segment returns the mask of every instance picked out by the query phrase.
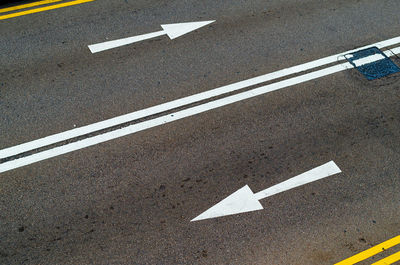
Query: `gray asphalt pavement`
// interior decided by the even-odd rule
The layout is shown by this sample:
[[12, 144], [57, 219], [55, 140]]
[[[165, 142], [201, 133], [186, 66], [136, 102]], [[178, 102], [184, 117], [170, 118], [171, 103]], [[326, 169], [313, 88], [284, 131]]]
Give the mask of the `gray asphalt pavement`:
[[[313, 265], [334, 264], [400, 234], [400, 73], [370, 82], [356, 70], [352, 69], [302, 83], [173, 122], [12, 170], [0, 174], [0, 264], [268, 264]], [[9, 147], [138, 110], [381, 41], [400, 36], [400, 6], [397, 0], [249, 0], [245, 1], [145, 0], [96, 0], [91, 2], [8, 19], [0, 21], [0, 150]], [[261, 200], [264, 210], [193, 222], [189, 221], [245, 185], [257, 192], [332, 160], [339, 166], [343, 173]], [[165, 36], [94, 54], [86, 47], [91, 44], [158, 31], [162, 24], [216, 19], [212, 24], [173, 40]], [[368, 258], [367, 265], [385, 256]], [[399, 251], [400, 247], [393, 247], [386, 255]], [[399, 66], [400, 59], [392, 57]]]

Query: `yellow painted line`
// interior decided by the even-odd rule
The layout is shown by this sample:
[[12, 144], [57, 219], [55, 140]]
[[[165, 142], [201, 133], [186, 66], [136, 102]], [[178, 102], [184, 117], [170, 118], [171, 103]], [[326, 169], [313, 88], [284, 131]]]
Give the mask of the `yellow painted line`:
[[400, 235], [396, 237], [388, 240], [371, 248], [360, 253], [345, 260], [335, 264], [336, 265], [352, 265], [369, 258], [375, 255], [400, 243]]
[[65, 7], [69, 6], [76, 5], [88, 2], [94, 1], [96, 0], [77, 0], [75, 1], [67, 2], [65, 3], [48, 6], [34, 9], [29, 10], [15, 13], [10, 14], [6, 15], [0, 16], [0, 20], [2, 20], [20, 16], [36, 13], [54, 9]]
[[400, 251], [396, 253], [381, 260], [370, 265], [389, 265], [394, 263], [398, 261], [400, 261]]
[[11, 7], [7, 8], [0, 9], [0, 13], [8, 12], [17, 10], [22, 9], [28, 8], [36, 6], [48, 4], [56, 2], [59, 2], [63, 0], [42, 0], [44, 1], [39, 1], [27, 4], [24, 4]]

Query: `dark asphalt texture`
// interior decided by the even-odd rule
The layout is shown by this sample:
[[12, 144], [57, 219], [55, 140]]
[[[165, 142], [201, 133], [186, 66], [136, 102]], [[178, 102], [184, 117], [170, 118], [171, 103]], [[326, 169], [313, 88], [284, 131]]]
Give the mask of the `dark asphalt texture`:
[[[377, 244], [400, 234], [400, 73], [370, 82], [353, 69], [280, 90], [161, 126], [0, 174], [0, 264], [264, 264], [314, 265], [333, 264]], [[89, 3], [0, 21], [0, 149], [158, 104], [391, 38], [400, 36], [400, 6], [397, 0], [243, 0], [239, 1], [151, 0], [97, 0]], [[334, 160], [344, 173], [261, 200], [265, 210], [197, 222], [189, 221], [246, 184], [257, 192], [322, 164]], [[174, 40], [165, 36], [92, 55], [87, 45], [161, 30], [159, 24], [216, 19], [213, 24]], [[392, 58], [399, 66], [400, 59]]]

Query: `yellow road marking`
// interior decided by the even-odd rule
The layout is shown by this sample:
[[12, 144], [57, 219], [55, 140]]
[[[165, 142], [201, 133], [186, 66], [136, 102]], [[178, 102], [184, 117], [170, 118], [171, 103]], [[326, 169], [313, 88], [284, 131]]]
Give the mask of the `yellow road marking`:
[[400, 260], [400, 252], [398, 252], [381, 260], [370, 265], [389, 265], [394, 263]]
[[360, 253], [345, 260], [335, 264], [336, 265], [351, 265], [359, 262], [369, 258], [375, 255], [400, 243], [400, 235], [396, 237], [388, 240], [371, 248]]
[[6, 15], [0, 16], [0, 20], [2, 20], [15, 17], [41, 12], [54, 9], [70, 6], [84, 3], [94, 1], [96, 0], [77, 0], [75, 1], [67, 2], [65, 3], [48, 6], [40, 8], [33, 9], [25, 11], [14, 13]]
[[48, 4], [61, 1], [63, 0], [44, 0], [42, 1], [34, 2], [32, 3], [19, 5], [7, 8], [0, 9], [0, 13], [8, 12], [16, 10], [23, 9], [36, 6]]

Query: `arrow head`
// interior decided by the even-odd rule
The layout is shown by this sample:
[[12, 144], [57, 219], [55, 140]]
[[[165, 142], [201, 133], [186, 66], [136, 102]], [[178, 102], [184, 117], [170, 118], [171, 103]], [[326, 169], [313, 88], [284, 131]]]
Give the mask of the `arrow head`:
[[248, 185], [246, 185], [217, 204], [190, 221], [196, 221], [224, 216], [259, 210], [263, 210], [263, 206], [260, 203], [256, 198], [254, 193], [251, 190]]
[[194, 22], [181, 23], [169, 24], [160, 25], [164, 30], [164, 32], [171, 38], [169, 39], [174, 39], [183, 35], [190, 32], [207, 25], [216, 21], [214, 20], [210, 21]]

